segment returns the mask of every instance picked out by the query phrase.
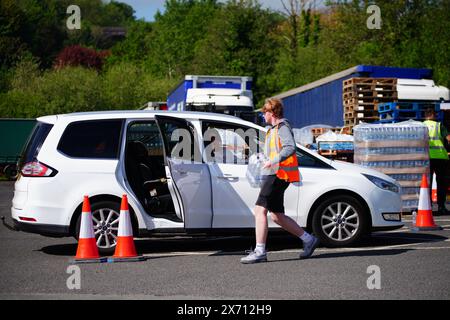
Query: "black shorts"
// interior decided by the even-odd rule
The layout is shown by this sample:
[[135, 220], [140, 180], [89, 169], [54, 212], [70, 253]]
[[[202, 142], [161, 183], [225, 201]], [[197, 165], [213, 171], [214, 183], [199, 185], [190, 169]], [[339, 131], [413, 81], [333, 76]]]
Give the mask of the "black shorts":
[[264, 182], [261, 188], [256, 204], [257, 205], [265, 208], [269, 211], [275, 213], [285, 213], [284, 204], [284, 194], [290, 183], [284, 180], [280, 179], [275, 175], [270, 175]]

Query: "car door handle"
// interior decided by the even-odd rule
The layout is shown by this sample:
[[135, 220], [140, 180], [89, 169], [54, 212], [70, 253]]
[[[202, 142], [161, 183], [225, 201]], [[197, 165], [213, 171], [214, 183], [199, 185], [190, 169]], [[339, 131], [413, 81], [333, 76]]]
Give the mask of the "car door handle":
[[182, 175], [185, 175], [189, 173], [187, 171], [179, 170], [175, 170], [176, 172]]
[[238, 180], [239, 178], [240, 177], [233, 176], [230, 174], [225, 174], [222, 176], [217, 177], [221, 179], [232, 180]]

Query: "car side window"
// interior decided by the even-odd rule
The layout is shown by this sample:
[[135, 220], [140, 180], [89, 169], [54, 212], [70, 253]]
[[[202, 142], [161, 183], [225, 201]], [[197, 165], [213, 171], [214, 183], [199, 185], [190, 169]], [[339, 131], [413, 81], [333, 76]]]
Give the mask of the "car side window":
[[122, 128], [123, 120], [119, 119], [115, 120], [104, 120], [82, 121], [74, 122], [68, 125], [63, 134], [58, 145], [57, 150], [70, 157], [78, 158], [101, 159], [118, 159], [119, 151], [120, 139]]
[[237, 164], [246, 165], [250, 156], [255, 153], [262, 152], [264, 140], [260, 138], [266, 134], [255, 129], [223, 122], [209, 121], [202, 121], [202, 129], [204, 145], [204, 158], [207, 163]]
[[321, 160], [310, 155], [299, 148], [298, 147], [296, 152], [299, 166], [299, 167], [322, 168], [331, 168], [327, 164], [321, 161]]
[[163, 135], [164, 144], [166, 155], [170, 159], [188, 162], [201, 162], [201, 158], [199, 148], [197, 136], [195, 129], [191, 123], [183, 119], [176, 119], [172, 118], [158, 117], [158, 123]]
[[127, 131], [127, 142], [130, 143], [137, 141], [142, 142], [146, 147], [148, 151], [148, 156], [164, 156], [163, 142], [156, 122], [152, 121], [147, 121], [145, 122], [135, 122], [130, 125]]

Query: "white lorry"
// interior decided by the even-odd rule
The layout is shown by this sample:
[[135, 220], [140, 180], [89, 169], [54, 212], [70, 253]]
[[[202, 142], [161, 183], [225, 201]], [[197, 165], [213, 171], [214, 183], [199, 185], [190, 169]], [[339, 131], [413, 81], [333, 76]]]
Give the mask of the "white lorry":
[[449, 89], [445, 87], [436, 85], [433, 80], [423, 79], [419, 80], [415, 79], [402, 79], [398, 78], [397, 82], [398, 100], [401, 102], [406, 100], [408, 101], [412, 100], [417, 101], [428, 101], [441, 102], [450, 100], [450, 96]]
[[252, 121], [255, 116], [253, 101], [252, 84], [252, 78], [245, 76], [224, 76], [186, 75], [183, 81], [173, 90], [169, 94], [167, 100], [167, 106], [170, 111], [206, 111], [231, 115]]

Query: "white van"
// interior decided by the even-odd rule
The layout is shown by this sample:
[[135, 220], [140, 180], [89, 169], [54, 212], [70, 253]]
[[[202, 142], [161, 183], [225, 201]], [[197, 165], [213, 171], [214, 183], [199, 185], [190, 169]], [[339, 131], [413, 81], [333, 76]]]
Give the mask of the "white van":
[[[40, 118], [23, 154], [20, 164], [20, 174], [16, 183], [11, 210], [16, 229], [51, 236], [78, 236], [83, 195], [90, 196], [96, 240], [101, 253], [112, 253], [116, 244], [121, 196], [127, 193], [135, 237], [145, 237], [156, 233], [224, 234], [254, 232], [253, 208], [260, 190], [251, 187], [246, 175], [248, 159], [255, 150], [248, 146], [253, 144], [242, 138], [239, 133], [254, 130], [259, 134], [255, 146], [264, 144], [265, 128], [232, 116], [200, 112], [132, 111], [110, 111], [47, 116]], [[347, 246], [358, 240], [362, 235], [375, 230], [388, 230], [402, 227], [400, 186], [395, 180], [379, 172], [348, 163], [334, 162], [298, 145], [297, 152], [302, 183], [290, 185], [285, 194], [286, 214], [303, 226], [313, 231], [326, 246]], [[215, 130], [236, 136], [222, 143], [222, 148], [234, 154], [235, 160], [210, 161], [204, 156], [209, 144], [204, 137], [207, 130]], [[173, 151], [177, 146], [172, 137], [179, 128], [188, 133], [192, 154], [200, 154], [200, 159], [183, 158], [187, 156]], [[269, 227], [278, 227], [271, 221]]]
[[445, 87], [435, 85], [434, 81], [425, 79], [420, 80], [412, 79], [397, 79], [397, 83], [398, 99], [400, 101], [408, 100], [421, 101], [434, 101], [439, 102], [446, 101], [450, 100], [450, 96], [449, 89]]

